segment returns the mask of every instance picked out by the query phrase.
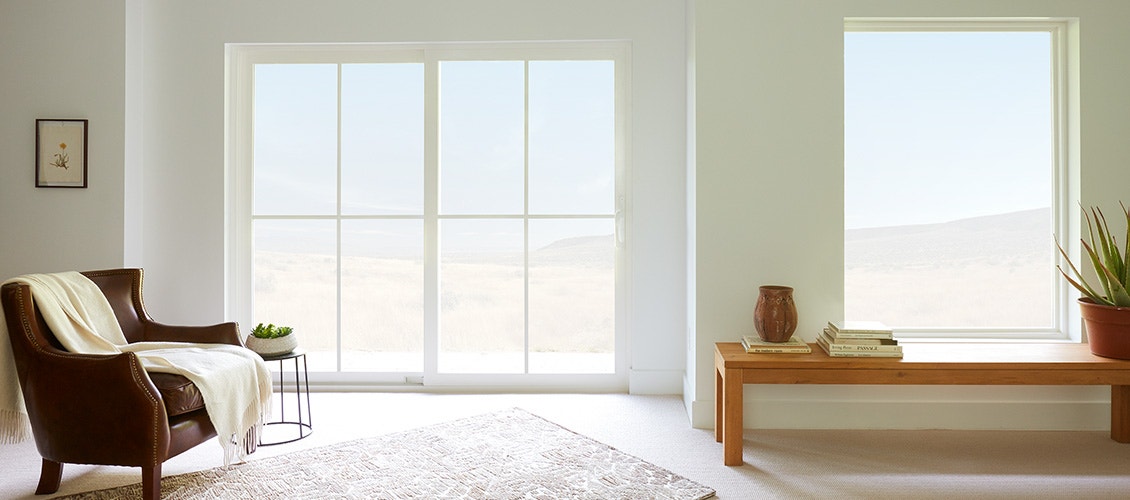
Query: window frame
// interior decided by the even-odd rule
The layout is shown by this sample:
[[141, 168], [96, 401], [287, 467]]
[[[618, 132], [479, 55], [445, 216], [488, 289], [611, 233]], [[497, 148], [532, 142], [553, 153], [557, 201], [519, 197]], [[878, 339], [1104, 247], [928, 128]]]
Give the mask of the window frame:
[[[1078, 209], [1071, 206], [1078, 204], [1077, 183], [1070, 181], [1078, 178], [1078, 158], [1074, 146], [1077, 142], [1077, 115], [1069, 106], [1077, 105], [1078, 99], [1073, 97], [1077, 92], [1072, 73], [1077, 71], [1077, 20], [1053, 18], [883, 18], [858, 17], [844, 19], [844, 35], [854, 32], [1045, 32], [1051, 35], [1050, 61], [1052, 70], [1050, 77], [1052, 90], [1050, 100], [1052, 121], [1051, 186], [1050, 198], [1052, 231], [1063, 241], [1078, 239]], [[981, 328], [924, 327], [911, 328], [896, 327], [896, 334], [900, 340], [917, 341], [1013, 341], [1017, 342], [1040, 341], [1079, 341], [1082, 335], [1077, 312], [1068, 307], [1074, 303], [1068, 286], [1061, 278], [1055, 266], [1064, 262], [1058, 251], [1053, 251], [1047, 272], [1052, 284], [1052, 325], [1046, 328], [1017, 327]], [[1055, 246], [1049, 234], [1049, 246]], [[1068, 252], [1077, 253], [1075, 245]]]
[[[253, 310], [252, 259], [252, 221], [256, 218], [270, 219], [278, 216], [255, 216], [253, 212], [253, 112], [254, 66], [260, 64], [424, 63], [424, 206], [422, 215], [381, 215], [356, 217], [339, 212], [330, 216], [310, 216], [317, 219], [417, 219], [424, 223], [424, 372], [310, 372], [313, 382], [341, 389], [367, 389], [375, 386], [418, 385], [477, 387], [555, 388], [593, 390], [626, 390], [628, 385], [629, 283], [625, 228], [629, 226], [629, 136], [630, 43], [614, 41], [539, 42], [389, 43], [325, 44], [227, 44], [225, 119], [225, 301], [226, 315], [242, 324], [250, 324]], [[615, 195], [612, 214], [565, 216], [526, 213], [517, 215], [525, 219], [611, 219], [615, 228], [615, 289], [614, 373], [604, 374], [544, 374], [528, 372], [529, 343], [527, 329], [527, 372], [519, 374], [454, 374], [437, 372], [439, 299], [439, 276], [438, 233], [440, 220], [469, 218], [465, 215], [444, 215], [439, 212], [438, 68], [441, 61], [474, 61], [478, 60], [505, 61], [585, 60], [610, 60], [614, 62], [615, 93], [614, 142]], [[338, 158], [338, 202], [340, 206], [340, 148]], [[339, 266], [337, 316], [341, 315]], [[339, 325], [338, 366], [340, 371], [341, 346]], [[340, 263], [342, 243], [338, 242], [337, 258]]]

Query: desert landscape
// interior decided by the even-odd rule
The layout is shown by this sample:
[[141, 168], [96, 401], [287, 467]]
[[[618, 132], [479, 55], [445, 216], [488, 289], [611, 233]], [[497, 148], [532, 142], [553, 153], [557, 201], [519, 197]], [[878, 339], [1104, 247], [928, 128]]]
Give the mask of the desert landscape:
[[[523, 255], [511, 252], [446, 254], [441, 258], [438, 369], [444, 373], [610, 373], [614, 371], [615, 295], [614, 245], [611, 234], [561, 239], [529, 252], [529, 332], [527, 340]], [[969, 328], [1050, 327], [1055, 274], [1049, 208], [933, 224], [849, 230], [845, 236], [845, 313], [851, 319], [876, 319], [893, 326], [913, 328], [943, 325]], [[423, 371], [424, 307], [424, 266], [420, 258], [343, 256], [339, 298], [334, 257], [326, 254], [277, 251], [255, 251], [255, 320], [295, 326], [313, 371], [417, 373]], [[340, 368], [336, 347], [341, 342]]]
[[[307, 350], [311, 371], [338, 371], [336, 350], [340, 320], [341, 372], [422, 372], [424, 328], [424, 267], [419, 258], [342, 256], [339, 319], [335, 257], [323, 254], [270, 251], [255, 251], [255, 321], [291, 325], [299, 333], [301, 346]], [[529, 373], [613, 373], [615, 320], [614, 249], [612, 235], [561, 239], [529, 253]], [[523, 256], [519, 253], [445, 254], [440, 263], [439, 371], [447, 373], [521, 373], [525, 372], [525, 325]]]
[[971, 328], [1025, 327], [1051, 327], [1054, 285], [1058, 275], [1052, 263], [1054, 243], [1049, 209], [1045, 208], [934, 224], [850, 230], [845, 234], [845, 317], [853, 319], [875, 319], [892, 326], [919, 327], [940, 325]]

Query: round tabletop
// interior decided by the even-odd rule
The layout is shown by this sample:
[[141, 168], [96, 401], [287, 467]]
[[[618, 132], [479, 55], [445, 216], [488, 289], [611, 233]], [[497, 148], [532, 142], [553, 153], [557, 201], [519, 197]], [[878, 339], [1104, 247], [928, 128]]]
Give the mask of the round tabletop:
[[290, 359], [306, 355], [305, 350], [297, 348], [289, 352], [277, 354], [269, 355], [264, 355], [260, 354], [264, 361], [276, 361]]

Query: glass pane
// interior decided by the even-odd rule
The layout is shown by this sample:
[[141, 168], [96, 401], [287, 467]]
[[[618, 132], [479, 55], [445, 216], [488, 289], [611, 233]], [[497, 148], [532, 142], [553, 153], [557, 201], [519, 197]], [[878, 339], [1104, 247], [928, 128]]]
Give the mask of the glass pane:
[[524, 210], [524, 62], [464, 61], [440, 62], [440, 211], [444, 214], [521, 214]]
[[299, 346], [308, 352], [309, 370], [314, 371], [337, 371], [336, 287], [335, 222], [302, 220], [258, 220], [253, 223], [253, 325], [245, 325], [245, 330], [260, 322], [292, 326], [298, 336]]
[[1051, 206], [1052, 192], [1052, 97], [1051, 36], [1048, 32], [874, 32], [845, 34], [845, 315], [850, 319], [875, 319], [897, 327], [989, 328], [994, 327], [1052, 327], [1053, 286]]
[[421, 220], [344, 220], [342, 224], [342, 370], [366, 372], [423, 372], [423, 226]]
[[393, 214], [423, 214], [423, 131], [423, 64], [347, 64], [342, 66], [342, 213], [354, 215]]
[[524, 284], [523, 223], [519, 220], [442, 220], [440, 228], [440, 321], [438, 371], [446, 373], [524, 373]]
[[337, 158], [337, 65], [327, 64], [255, 64], [254, 143], [254, 194], [253, 211], [255, 215], [336, 214]]
[[529, 283], [529, 372], [534, 373], [614, 373], [615, 309], [615, 281], [613, 224], [612, 220], [530, 220]]
[[609, 214], [613, 212], [615, 163], [615, 77], [613, 61], [531, 61], [529, 69], [529, 196], [530, 213], [539, 214]]

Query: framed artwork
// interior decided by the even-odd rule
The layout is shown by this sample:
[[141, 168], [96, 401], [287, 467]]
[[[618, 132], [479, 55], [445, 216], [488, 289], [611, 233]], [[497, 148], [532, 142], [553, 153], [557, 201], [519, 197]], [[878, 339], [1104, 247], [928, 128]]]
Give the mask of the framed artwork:
[[36, 187], [54, 187], [87, 188], [87, 127], [88, 121], [84, 119], [36, 119], [36, 162], [35, 171]]

